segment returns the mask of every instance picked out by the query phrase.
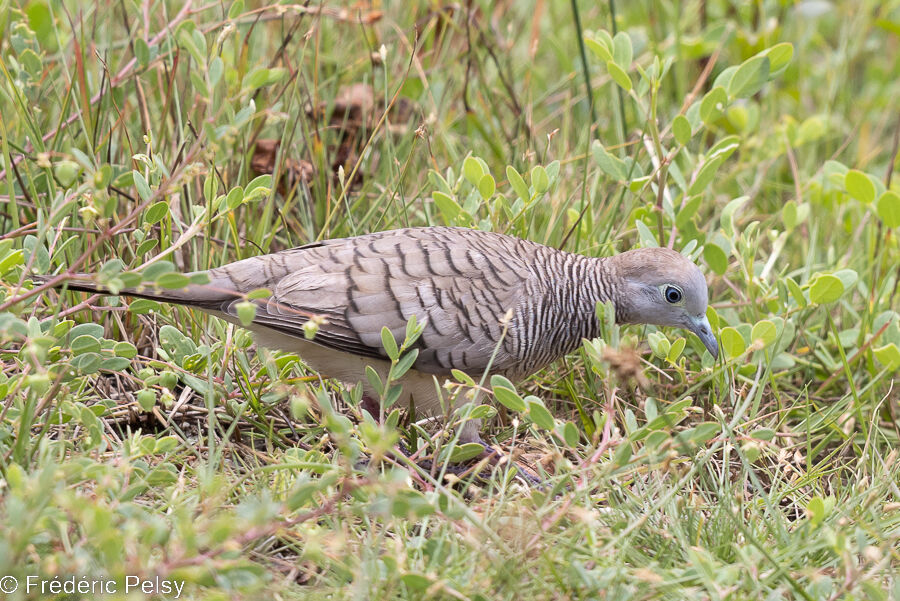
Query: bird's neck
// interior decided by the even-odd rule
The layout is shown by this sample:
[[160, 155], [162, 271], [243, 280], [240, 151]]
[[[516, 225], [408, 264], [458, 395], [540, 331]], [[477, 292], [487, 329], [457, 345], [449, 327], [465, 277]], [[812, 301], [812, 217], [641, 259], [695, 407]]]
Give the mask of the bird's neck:
[[616, 320], [620, 322], [624, 320], [620, 308], [626, 305], [619, 299], [621, 284], [615, 271], [613, 262], [608, 258], [594, 258], [570, 253], [555, 271], [557, 278], [548, 292], [553, 297], [555, 306], [561, 308], [565, 312], [559, 316], [569, 323], [569, 331], [578, 345], [582, 338], [595, 338], [599, 333], [599, 323], [596, 316], [596, 304], [612, 301], [616, 310]]

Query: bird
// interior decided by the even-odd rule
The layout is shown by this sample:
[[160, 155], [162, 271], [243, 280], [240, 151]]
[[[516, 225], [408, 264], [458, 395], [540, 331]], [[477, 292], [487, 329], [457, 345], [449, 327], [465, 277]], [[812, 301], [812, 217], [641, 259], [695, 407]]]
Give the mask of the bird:
[[[254, 298], [255, 312], [248, 326], [260, 346], [298, 354], [309, 368], [323, 376], [363, 387], [365, 401], [377, 398], [365, 372], [368, 364], [384, 379], [391, 365], [380, 335], [384, 326], [401, 342], [412, 317], [422, 326], [415, 363], [401, 378], [403, 406], [413, 405], [418, 416], [443, 415], [441, 385], [454, 369], [475, 376], [500, 374], [515, 383], [546, 367], [599, 334], [596, 303], [612, 301], [617, 324], [648, 324], [681, 328], [695, 333], [714, 359], [718, 357], [718, 344], [706, 315], [708, 292], [705, 276], [694, 262], [673, 249], [644, 247], [601, 258], [572, 253], [505, 234], [458, 227], [432, 226], [406, 228], [314, 242], [287, 250], [248, 258], [205, 271], [208, 282], [179, 289], [158, 289], [152, 285], [115, 291], [119, 294], [188, 306], [241, 326], [237, 307], [251, 291], [264, 288], [272, 293], [266, 298]], [[114, 294], [82, 273], [64, 282], [70, 291]], [[458, 433], [459, 443], [473, 442], [489, 448], [480, 437], [481, 420], [467, 420]], [[316, 318], [317, 330], [312, 340], [306, 337], [309, 318]]]

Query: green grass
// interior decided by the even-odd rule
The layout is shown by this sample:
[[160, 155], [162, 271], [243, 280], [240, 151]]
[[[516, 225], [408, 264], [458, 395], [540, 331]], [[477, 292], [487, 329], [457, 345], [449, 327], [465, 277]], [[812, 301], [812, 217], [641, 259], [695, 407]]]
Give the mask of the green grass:
[[[127, 575], [185, 581], [185, 598], [430, 599], [900, 599], [900, 393], [900, 277], [898, 151], [900, 5], [877, 2], [530, 2], [468, 3], [311, 3], [308, 8], [178, 3], [72, 3], [51, 0], [0, 9], [0, 399], [0, 576], [116, 579], [120, 597]], [[523, 412], [501, 406], [484, 434], [546, 480], [545, 489], [525, 488], [506, 462], [489, 478], [442, 476], [455, 447], [451, 425], [411, 424], [397, 412], [382, 426], [361, 418], [358, 394], [317, 378], [298, 357], [256, 349], [246, 331], [180, 308], [35, 289], [27, 273], [91, 272], [113, 287], [141, 280], [179, 285], [176, 274], [320, 239], [422, 224], [454, 224], [505, 232], [589, 255], [608, 255], [641, 245], [670, 245], [694, 256], [711, 278], [711, 317], [724, 353], [717, 363], [681, 331], [605, 325], [603, 337], [506, 393]], [[376, 105], [364, 122], [339, 106], [343, 89], [357, 82], [372, 85]], [[431, 472], [384, 455], [400, 440], [438, 458]], [[258, 140], [280, 140], [272, 178], [250, 168]], [[462, 395], [474, 385], [461, 380], [452, 390]], [[21, 589], [10, 598], [40, 598]], [[301, 182], [299, 160], [312, 176]]]

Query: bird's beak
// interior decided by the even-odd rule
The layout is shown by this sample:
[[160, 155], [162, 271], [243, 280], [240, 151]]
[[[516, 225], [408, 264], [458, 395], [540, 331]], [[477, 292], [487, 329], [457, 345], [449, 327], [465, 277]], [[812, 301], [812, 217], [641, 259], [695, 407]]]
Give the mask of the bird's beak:
[[706, 315], [692, 317], [689, 329], [698, 336], [715, 360], [718, 356], [718, 344]]

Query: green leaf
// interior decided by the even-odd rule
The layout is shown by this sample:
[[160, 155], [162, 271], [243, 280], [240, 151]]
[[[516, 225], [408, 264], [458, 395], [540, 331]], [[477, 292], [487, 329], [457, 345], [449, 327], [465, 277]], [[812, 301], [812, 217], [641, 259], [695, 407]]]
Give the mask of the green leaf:
[[886, 227], [892, 228], [896, 227], [900, 227], [900, 194], [891, 190], [883, 193], [878, 200], [877, 205], [877, 214]]
[[218, 55], [210, 61], [207, 72], [210, 90], [216, 86], [219, 81], [220, 81], [224, 71], [224, 62]]
[[497, 401], [509, 409], [519, 413], [526, 411], [527, 407], [526, 403], [518, 394], [515, 390], [514, 385], [505, 377], [498, 375], [491, 376], [491, 386]]
[[272, 176], [269, 174], [265, 174], [257, 177], [247, 184], [243, 192], [243, 202], [249, 202], [258, 198], [259, 197], [266, 197], [270, 194], [272, 185]]
[[642, 247], [659, 247], [659, 242], [656, 238], [656, 236], [644, 222], [640, 220], [635, 220], [635, 226], [638, 231]]
[[183, 274], [171, 272], [161, 274], [157, 279], [156, 277], [155, 284], [161, 288], [174, 289], [181, 289], [187, 287], [190, 283], [189, 277]]
[[39, 79], [42, 72], [43, 71], [42, 60], [32, 49], [27, 48], [19, 54], [19, 60], [32, 78], [36, 80]]
[[813, 526], [817, 526], [822, 523], [822, 522], [826, 516], [826, 512], [824, 500], [821, 497], [817, 496], [811, 499], [806, 509], [808, 518]]
[[389, 358], [393, 361], [399, 359], [399, 349], [396, 341], [391, 331], [387, 326], [383, 326], [381, 330], [381, 338], [382, 344]]
[[[264, 288], [258, 288], [249, 292], [246, 296], [248, 300], [254, 300], [271, 297], [272, 293], [270, 289]], [[192, 283], [198, 283], [192, 281]]]
[[714, 88], [704, 96], [700, 104], [699, 114], [702, 121], [708, 125], [719, 119], [722, 115], [727, 105], [728, 99], [725, 89], [720, 86]]
[[375, 369], [370, 365], [366, 365], [365, 370], [367, 380], [369, 384], [379, 397], [382, 397], [384, 392], [384, 385]]
[[255, 317], [257, 307], [255, 303], [248, 301], [241, 301], [235, 305], [237, 316], [244, 327], [249, 326], [253, 321]]
[[773, 440], [776, 434], [775, 430], [768, 428], [760, 428], [751, 432], [751, 437], [758, 440], [769, 441]]
[[242, 87], [251, 90], [276, 83], [282, 79], [286, 73], [285, 68], [274, 68], [270, 69], [262, 67], [257, 67], [245, 76], [242, 83]]
[[705, 261], [716, 274], [722, 275], [727, 271], [728, 265], [728, 258], [724, 250], [719, 246], [713, 242], [709, 242], [704, 245], [703, 256]]
[[770, 64], [770, 69], [769, 78], [770, 80], [779, 75], [788, 67], [792, 59], [793, 53], [793, 47], [791, 43], [785, 42], [775, 45], [759, 53], [759, 56], [765, 56], [769, 58]]
[[144, 201], [148, 201], [152, 196], [152, 192], [144, 176], [138, 170], [133, 170], [132, 173], [133, 181], [140, 197]]
[[746, 196], [742, 196], [730, 201], [723, 209], [720, 218], [720, 224], [723, 230], [729, 238], [733, 238], [735, 234], [734, 225], [734, 215], [750, 198]]
[[615, 82], [617, 84], [627, 92], [631, 91], [632, 85], [630, 78], [626, 72], [614, 62], [608, 61], [606, 64], [607, 69], [611, 77]]
[[746, 343], [740, 333], [734, 327], [728, 327], [720, 329], [720, 336], [723, 350], [729, 358], [735, 358], [740, 356], [746, 351]]
[[893, 370], [900, 368], [900, 349], [895, 343], [889, 343], [889, 344], [873, 349], [873, 353], [878, 362], [886, 366], [888, 369]]
[[145, 254], [154, 248], [158, 243], [157, 239], [148, 238], [142, 241], [138, 246], [136, 250], [136, 255], [141, 256]]
[[721, 430], [720, 424], [713, 422], [703, 422], [688, 430], [692, 433], [687, 437], [692, 443], [701, 444], [713, 438], [719, 434]]
[[73, 340], [80, 336], [85, 335], [98, 339], [102, 338], [104, 330], [102, 325], [94, 323], [84, 323], [76, 326], [71, 329], [68, 334], [70, 340]]
[[530, 202], [530, 194], [527, 185], [522, 177], [515, 168], [511, 166], [506, 166], [506, 174], [510, 185], [518, 198], [525, 202]]
[[620, 467], [627, 465], [632, 455], [632, 448], [626, 439], [620, 444], [613, 455], [612, 460], [613, 465]]
[[675, 363], [681, 355], [686, 345], [686, 339], [683, 337], [679, 337], [676, 341], [671, 344], [671, 348], [667, 354], [666, 359], [669, 363]]
[[455, 223], [463, 208], [451, 197], [443, 192], [435, 191], [432, 196], [435, 204], [443, 217], [445, 223], [450, 224]]
[[460, 445], [455, 446], [448, 460], [449, 462], [454, 463], [464, 462], [479, 456], [486, 450], [480, 443], [465, 443]]
[[169, 207], [167, 201], [160, 201], [150, 206], [145, 213], [144, 218], [144, 222], [151, 225], [155, 224], [163, 220], [169, 214]]
[[804, 308], [808, 305], [806, 298], [799, 285], [790, 277], [785, 277], [785, 283], [792, 297], [793, 297], [799, 308]]
[[755, 341], [759, 340], [762, 341], [764, 347], [770, 345], [775, 342], [777, 334], [776, 327], [772, 321], [766, 320], [762, 320], [754, 324], [751, 333], [751, 340]]
[[147, 42], [140, 37], [137, 37], [134, 41], [134, 50], [136, 59], [142, 68], [146, 68], [150, 61], [150, 50]]
[[565, 442], [570, 448], [576, 446], [580, 437], [578, 430], [574, 423], [567, 421], [562, 428], [562, 437]]
[[403, 355], [392, 369], [391, 372], [391, 378], [395, 380], [400, 379], [412, 366], [418, 357], [419, 349], [412, 349]]
[[768, 79], [770, 64], [768, 57], [762, 56], [755, 56], [742, 63], [734, 73], [728, 85], [728, 92], [730, 96], [737, 98], [745, 98], [751, 96], [760, 90]]
[[239, 17], [244, 11], [244, 0], [235, 0], [230, 7], [228, 13], [228, 19], [233, 20]]
[[584, 37], [585, 44], [597, 58], [603, 62], [612, 61], [613, 57], [608, 47], [604, 42], [586, 34]]
[[530, 175], [532, 186], [537, 194], [543, 194], [549, 187], [549, 178], [544, 166], [538, 165], [531, 170], [531, 175]]
[[824, 304], [833, 302], [839, 299], [844, 292], [844, 286], [841, 280], [837, 276], [829, 274], [821, 274], [815, 279], [810, 288], [810, 301], [819, 304]]
[[712, 181], [718, 169], [724, 161], [724, 157], [718, 156], [710, 160], [706, 161], [697, 173], [693, 181], [690, 185], [687, 194], [690, 196], [703, 192], [709, 185]]
[[86, 353], [99, 353], [101, 350], [101, 345], [98, 339], [89, 335], [80, 335], [72, 341], [70, 347], [74, 356], [80, 355]]
[[113, 353], [118, 357], [122, 357], [127, 359], [131, 359], [137, 356], [137, 350], [135, 346], [128, 342], [120, 341], [122, 342], [116, 342], [113, 347]]
[[157, 399], [156, 394], [153, 390], [145, 389], [137, 392], [136, 397], [139, 406], [144, 412], [151, 412], [156, 404]]
[[128, 311], [135, 314], [147, 314], [153, 312], [157, 312], [162, 308], [159, 302], [147, 299], [136, 299], [129, 304]]
[[613, 37], [613, 62], [624, 71], [630, 70], [633, 58], [633, 51], [632, 42], [629, 35], [625, 31], [620, 31]]
[[541, 400], [538, 397], [530, 396], [525, 399], [528, 404], [528, 414], [533, 423], [545, 430], [552, 430], [555, 426], [555, 421], [551, 413], [546, 408]]
[[623, 181], [627, 179], [627, 170], [625, 164], [622, 160], [606, 151], [602, 144], [598, 140], [594, 140], [591, 146], [593, 158], [602, 171], [616, 180]]
[[474, 186], [478, 186], [482, 178], [485, 174], [484, 170], [480, 162], [472, 156], [468, 156], [464, 161], [463, 166], [463, 174], [467, 181]]
[[686, 145], [690, 141], [692, 134], [691, 126], [689, 120], [683, 115], [677, 115], [672, 123], [672, 130], [676, 141], [682, 145]]
[[478, 184], [478, 189], [480, 194], [483, 199], [487, 200], [493, 196], [496, 188], [496, 184], [494, 178], [488, 173], [483, 175]]
[[876, 191], [875, 186], [868, 175], [858, 170], [849, 170], [845, 176], [845, 186], [850, 196], [863, 203], [867, 204], [872, 202], [875, 198]]

